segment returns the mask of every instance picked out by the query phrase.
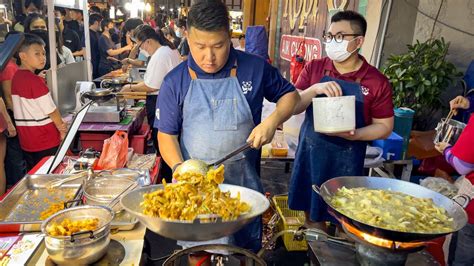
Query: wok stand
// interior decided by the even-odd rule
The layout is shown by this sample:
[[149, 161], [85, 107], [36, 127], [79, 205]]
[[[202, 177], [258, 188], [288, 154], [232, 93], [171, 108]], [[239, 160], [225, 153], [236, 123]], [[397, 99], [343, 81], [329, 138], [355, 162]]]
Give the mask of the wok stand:
[[[210, 261], [211, 259], [211, 265], [221, 266], [224, 265], [240, 265], [242, 264], [248, 266], [254, 265], [259, 266], [265, 266], [266, 264], [264, 260], [248, 250], [230, 245], [220, 244], [210, 244], [208, 245], [202, 245], [180, 250], [171, 255], [164, 263], [163, 265], [168, 266], [176, 266], [181, 265], [181, 259], [186, 257], [191, 254], [202, 251], [210, 251], [214, 250], [220, 252], [225, 251], [232, 255], [216, 254], [211, 254]], [[239, 256], [239, 258], [235, 258], [235, 254]]]

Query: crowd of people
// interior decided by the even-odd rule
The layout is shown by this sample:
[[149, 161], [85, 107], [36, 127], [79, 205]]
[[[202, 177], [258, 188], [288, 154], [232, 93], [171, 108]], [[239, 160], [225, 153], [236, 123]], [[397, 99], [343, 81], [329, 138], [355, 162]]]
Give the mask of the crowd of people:
[[[82, 61], [85, 55], [85, 40], [83, 11], [59, 7], [55, 7], [54, 17], [56, 45], [49, 44], [48, 17], [44, 16], [46, 8], [40, 0], [26, 0], [21, 13], [12, 20], [5, 20], [1, 23], [9, 23], [11, 31], [7, 35], [23, 33], [25, 40], [15, 55], [0, 73], [0, 80], [3, 94], [0, 103], [0, 122], [4, 134], [0, 135], [0, 196], [5, 192], [7, 185], [14, 185], [45, 156], [55, 154], [66, 131], [66, 126], [52, 98], [45, 80], [47, 70], [51, 68], [50, 57], [51, 50], [55, 49], [58, 68], [78, 61]], [[130, 67], [146, 67], [147, 71], [143, 82], [124, 88], [124, 90], [148, 91], [147, 102], [147, 120], [154, 122], [156, 98], [164, 76], [188, 56], [190, 50], [184, 35], [187, 20], [174, 18], [160, 13], [153, 18], [148, 14], [145, 20], [134, 18], [118, 21], [109, 20], [106, 10], [102, 10], [96, 6], [89, 8], [89, 39], [91, 50], [91, 59], [93, 78], [99, 77], [121, 67], [125, 70]], [[158, 151], [157, 136], [157, 129], [153, 129], [154, 145]]]
[[[333, 177], [363, 175], [365, 152], [369, 141], [386, 138], [392, 132], [394, 120], [391, 86], [387, 78], [358, 53], [363, 44], [367, 29], [367, 23], [363, 16], [353, 11], [341, 11], [332, 16], [327, 29], [321, 39], [325, 46], [326, 57], [308, 62], [295, 84], [289, 83], [265, 57], [245, 52], [245, 35], [239, 36], [239, 46], [232, 46], [228, 9], [220, 0], [195, 2], [186, 18], [173, 19], [162, 14], [147, 15], [145, 19], [131, 18], [121, 22], [110, 20], [103, 10], [93, 6], [89, 11], [89, 29], [93, 78], [97, 78], [119, 68], [146, 67], [144, 80], [136, 84], [123, 86], [122, 91], [147, 92], [146, 105], [147, 119], [152, 128], [154, 147], [172, 171], [178, 169], [184, 160], [191, 158], [213, 161], [246, 142], [250, 142], [254, 149], [225, 163], [225, 182], [264, 192], [259, 176], [260, 148], [271, 141], [278, 126], [294, 115], [307, 111], [302, 127], [289, 189], [289, 208], [306, 212], [306, 226], [327, 230], [327, 221], [335, 222], [321, 198], [310, 189], [312, 184], [320, 185]], [[54, 154], [66, 132], [66, 127], [44, 80], [44, 70], [50, 68], [49, 55], [54, 48], [59, 67], [82, 59], [85, 49], [84, 27], [82, 11], [56, 8], [55, 21], [56, 45], [49, 44], [47, 22], [36, 1], [27, 1], [23, 20], [14, 24], [15, 31], [24, 32], [25, 39], [16, 56], [0, 74], [4, 99], [0, 102], [0, 121], [6, 134], [0, 136], [0, 162], [12, 160], [13, 171], [0, 163], [0, 194], [4, 193], [6, 176], [15, 182], [45, 156]], [[312, 112], [312, 98], [320, 96], [334, 97], [353, 94], [358, 102], [356, 110], [357, 123], [354, 131], [335, 134], [322, 134], [314, 131]], [[467, 176], [466, 190], [472, 191], [474, 156], [472, 148], [472, 118], [457, 145], [440, 144], [436, 147], [458, 171]], [[230, 243], [255, 251], [259, 250], [261, 242], [261, 221], [257, 219], [236, 234], [213, 242]], [[471, 259], [474, 206], [472, 202], [467, 208], [470, 224], [459, 233], [455, 263]], [[262, 103], [264, 99], [276, 103], [276, 109], [262, 121]], [[474, 105], [467, 98], [453, 100], [452, 109], [467, 109]], [[203, 243], [180, 242], [185, 247]]]

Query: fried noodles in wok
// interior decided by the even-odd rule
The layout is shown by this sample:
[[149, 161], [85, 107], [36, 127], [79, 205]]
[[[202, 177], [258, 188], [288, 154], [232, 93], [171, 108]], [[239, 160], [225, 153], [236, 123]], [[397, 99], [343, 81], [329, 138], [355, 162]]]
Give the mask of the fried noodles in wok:
[[418, 198], [399, 192], [384, 190], [362, 188], [355, 188], [349, 189], [342, 186], [330, 200], [331, 205], [338, 211], [347, 216], [358, 221], [377, 227], [401, 232], [420, 233], [437, 233], [450, 232], [454, 227], [454, 223], [453, 218], [448, 215], [447, 211], [443, 208], [436, 206], [432, 200], [428, 198]]
[[216, 216], [220, 217], [224, 220], [235, 220], [242, 214], [250, 210], [250, 206], [246, 203], [240, 201], [240, 194], [235, 197], [231, 197], [230, 192], [221, 192], [218, 186], [224, 179], [224, 167], [222, 165], [216, 169], [212, 169], [208, 171], [206, 176], [193, 173], [187, 173], [180, 175], [177, 183], [172, 184], [168, 184], [163, 180], [164, 189], [158, 190], [144, 195], [144, 199], [141, 204], [144, 214], [151, 216], [174, 220], [182, 220], [191, 221], [195, 219], [200, 215], [209, 216]]

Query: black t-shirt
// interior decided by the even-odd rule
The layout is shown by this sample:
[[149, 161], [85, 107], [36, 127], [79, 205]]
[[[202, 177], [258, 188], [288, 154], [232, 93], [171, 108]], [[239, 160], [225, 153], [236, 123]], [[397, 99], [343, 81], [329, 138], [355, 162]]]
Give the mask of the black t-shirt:
[[[93, 68], [93, 76], [94, 78], [98, 77], [98, 67], [100, 59], [99, 49], [98, 42], [100, 34], [97, 32], [93, 30], [89, 30], [90, 34], [90, 38], [91, 56], [91, 61]], [[85, 47], [85, 37], [83, 37], [82, 40], [82, 47]]]
[[81, 50], [82, 48], [81, 42], [78, 34], [75, 32], [67, 28], [64, 28], [63, 35], [64, 42], [64, 46], [65, 46], [70, 49], [73, 53]]
[[173, 45], [174, 45], [177, 50], [178, 48], [179, 47], [181, 43], [181, 39], [177, 37], [177, 39], [176, 37], [173, 41]]
[[114, 62], [108, 59], [109, 55], [107, 52], [110, 49], [115, 49], [115, 45], [113, 41], [109, 38], [103, 34], [101, 35], [100, 35], [98, 44], [99, 46], [100, 59], [99, 68], [108, 69], [112, 69], [114, 66]]
[[179, 52], [181, 56], [186, 56], [188, 55], [190, 50], [189, 51], [189, 46], [186, 38], [182, 38], [181, 42], [177, 49], [178, 49]]
[[63, 21], [65, 28], [75, 31], [80, 37], [80, 25], [78, 21], [74, 20], [67, 21], [65, 20]]

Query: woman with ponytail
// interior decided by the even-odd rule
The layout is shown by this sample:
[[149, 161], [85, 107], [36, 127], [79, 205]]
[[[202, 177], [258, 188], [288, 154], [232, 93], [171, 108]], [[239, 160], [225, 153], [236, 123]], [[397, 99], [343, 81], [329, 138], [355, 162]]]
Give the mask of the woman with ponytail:
[[157, 129], [153, 128], [154, 120], [155, 122], [156, 102], [158, 93], [164, 78], [168, 73], [170, 71], [180, 63], [179, 53], [175, 49], [173, 44], [164, 37], [163, 33], [158, 29], [156, 32], [150, 25], [141, 25], [136, 29], [136, 33], [134, 35], [141, 53], [150, 58], [147, 65], [146, 72], [144, 76], [144, 81], [133, 85], [125, 85], [122, 89], [122, 91], [130, 91], [147, 92], [146, 107], [148, 123], [152, 129], [152, 135], [154, 147], [158, 152], [157, 135]]

